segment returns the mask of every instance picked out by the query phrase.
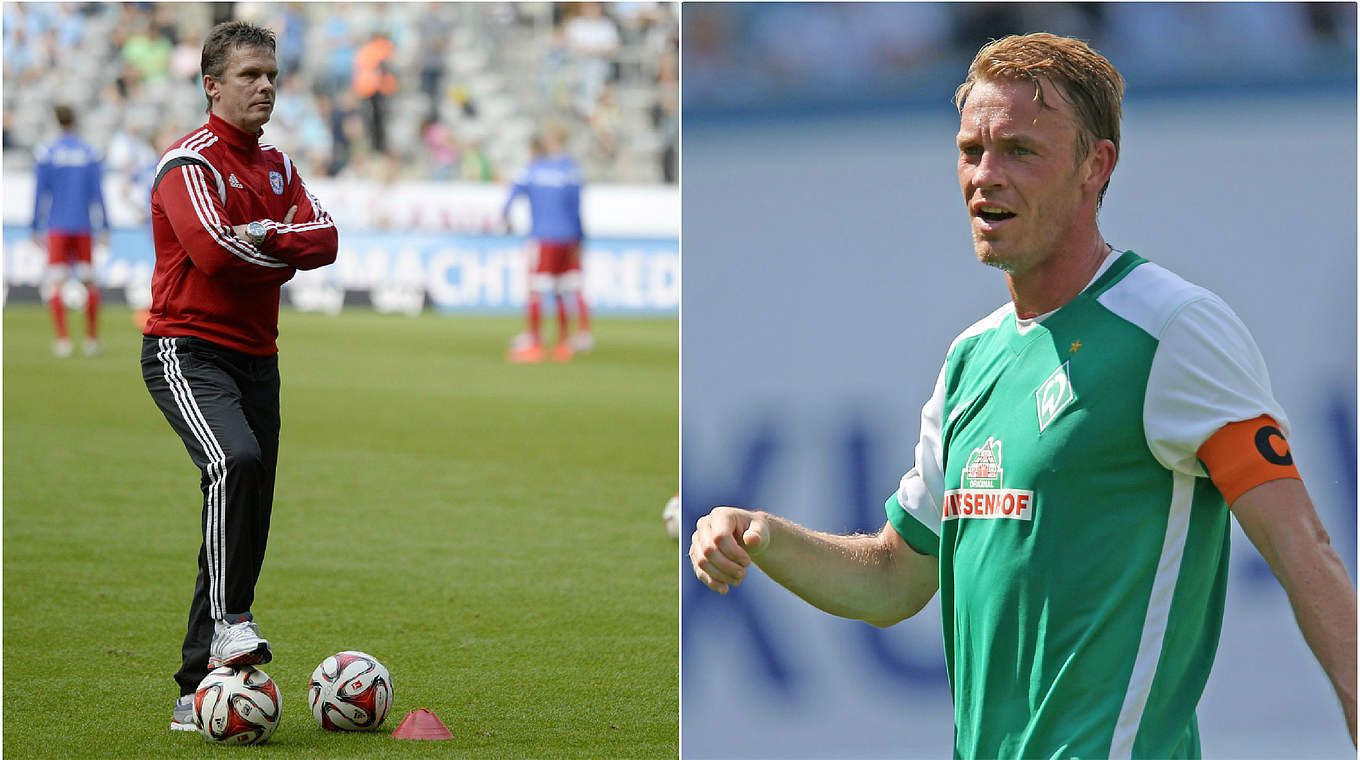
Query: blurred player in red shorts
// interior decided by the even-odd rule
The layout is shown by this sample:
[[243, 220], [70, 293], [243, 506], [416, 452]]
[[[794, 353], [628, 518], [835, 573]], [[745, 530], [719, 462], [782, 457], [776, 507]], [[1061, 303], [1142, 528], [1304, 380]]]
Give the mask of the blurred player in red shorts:
[[[512, 188], [503, 210], [506, 228], [510, 230], [509, 211], [516, 199], [522, 195], [529, 197], [532, 222], [530, 237], [535, 241], [530, 264], [528, 306], [528, 332], [516, 340], [509, 353], [509, 361], [517, 363], [536, 363], [546, 358], [541, 334], [542, 298], [550, 293], [555, 299], [559, 327], [558, 340], [551, 354], [555, 361], [568, 362], [575, 351], [585, 351], [593, 347], [587, 306], [581, 287], [581, 268], [580, 255], [583, 232], [580, 209], [582, 179], [579, 165], [564, 152], [565, 132], [560, 126], [545, 129], [542, 139], [533, 141], [533, 161]], [[578, 333], [573, 341], [569, 327], [568, 301], [572, 301], [578, 316]]]
[[108, 243], [108, 227], [101, 187], [101, 168], [98, 153], [75, 132], [76, 121], [73, 108], [60, 104], [54, 111], [63, 133], [58, 140], [37, 150], [35, 156], [35, 195], [32, 231], [34, 242], [41, 247], [44, 243], [41, 231], [47, 229], [49, 303], [57, 336], [53, 351], [59, 357], [68, 357], [73, 351], [66, 323], [62, 291], [71, 273], [84, 284], [87, 294], [85, 354], [92, 355], [98, 352], [97, 325], [99, 291], [94, 279], [92, 260], [92, 207], [97, 208], [102, 244]]

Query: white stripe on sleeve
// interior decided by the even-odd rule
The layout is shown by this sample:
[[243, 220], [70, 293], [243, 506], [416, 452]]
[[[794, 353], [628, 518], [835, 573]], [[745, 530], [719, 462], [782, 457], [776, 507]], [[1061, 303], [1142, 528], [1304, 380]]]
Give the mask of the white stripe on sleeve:
[[231, 229], [222, 224], [220, 219], [207, 197], [208, 190], [202, 168], [197, 165], [188, 165], [183, 168], [185, 179], [193, 206], [200, 222], [218, 244], [227, 251], [247, 262], [270, 268], [283, 268], [288, 266], [285, 262], [264, 255], [235, 236]]

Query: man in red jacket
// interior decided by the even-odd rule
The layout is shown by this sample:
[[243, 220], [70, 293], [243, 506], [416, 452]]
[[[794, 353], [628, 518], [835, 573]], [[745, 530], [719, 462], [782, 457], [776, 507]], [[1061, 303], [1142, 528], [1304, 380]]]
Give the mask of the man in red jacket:
[[173, 144], [159, 162], [150, 201], [156, 261], [141, 359], [144, 379], [155, 401], [201, 471], [203, 545], [177, 680], [181, 694], [172, 713], [171, 730], [193, 730], [192, 694], [211, 667], [268, 663], [273, 656], [250, 611], [267, 541], [279, 437], [279, 379], [276, 342], [280, 287], [297, 272], [330, 264], [336, 259], [337, 231], [329, 215], [309, 193], [285, 153], [259, 140], [273, 109], [278, 70], [273, 32], [245, 22], [226, 22], [215, 26], [202, 47], [202, 74], [209, 115], [208, 123]]

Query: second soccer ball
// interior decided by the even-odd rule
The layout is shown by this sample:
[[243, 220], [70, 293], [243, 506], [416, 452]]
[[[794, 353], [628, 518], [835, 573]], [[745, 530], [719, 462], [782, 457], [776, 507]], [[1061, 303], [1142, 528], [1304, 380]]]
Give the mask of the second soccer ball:
[[375, 658], [365, 653], [356, 651], [342, 651], [325, 659], [313, 672], [309, 685], [309, 702], [314, 719], [325, 729], [349, 731], [375, 729], [384, 721], [393, 702], [394, 692], [391, 678], [386, 668]]

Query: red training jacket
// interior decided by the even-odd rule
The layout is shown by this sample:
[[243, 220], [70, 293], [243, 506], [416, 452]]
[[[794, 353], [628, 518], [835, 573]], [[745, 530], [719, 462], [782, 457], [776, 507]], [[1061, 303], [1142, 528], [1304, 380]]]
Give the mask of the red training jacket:
[[[206, 125], [176, 142], [160, 159], [151, 196], [151, 217], [156, 260], [152, 281], [152, 303], [144, 334], [164, 337], [195, 336], [253, 356], [277, 354], [279, 288], [299, 270], [308, 270], [331, 264], [336, 258], [338, 235], [333, 221], [304, 185], [285, 153], [211, 114]], [[268, 230], [265, 240], [257, 246], [235, 236], [232, 226], [261, 220]], [[295, 204], [298, 209], [290, 224], [282, 224], [288, 209]]]

